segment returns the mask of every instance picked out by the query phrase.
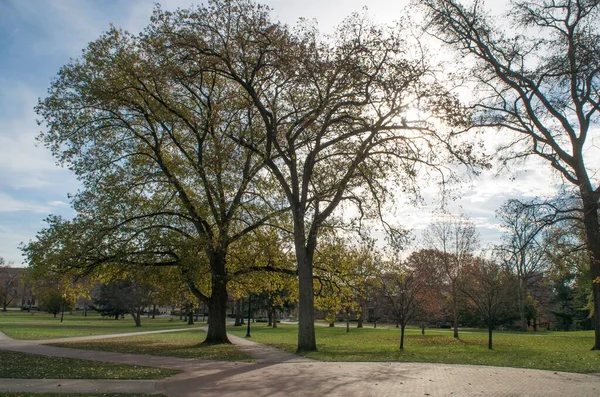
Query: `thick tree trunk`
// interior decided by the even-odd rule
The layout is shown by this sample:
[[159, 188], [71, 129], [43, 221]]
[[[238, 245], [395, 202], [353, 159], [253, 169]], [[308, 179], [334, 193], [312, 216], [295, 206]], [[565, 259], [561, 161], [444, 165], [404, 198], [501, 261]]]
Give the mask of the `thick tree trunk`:
[[136, 327], [140, 327], [142, 326], [141, 321], [141, 315], [140, 311], [136, 312], [132, 312], [131, 314], [134, 320], [135, 324]]
[[153, 304], [152, 309], [152, 319], [155, 319], [156, 315], [156, 304]]
[[276, 308], [273, 308], [273, 312], [272, 317], [273, 321], [272, 328], [278, 328], [277, 321], [278, 317], [278, 313]]
[[492, 338], [493, 334], [493, 326], [491, 322], [488, 322], [488, 349], [492, 350], [493, 348], [493, 342]]
[[592, 282], [592, 288], [594, 307], [593, 325], [594, 323], [595, 334], [593, 350], [600, 350], [600, 283], [594, 282], [596, 280], [600, 280], [600, 223], [598, 217], [598, 199], [583, 183], [580, 187], [584, 212], [584, 221], [586, 241], [590, 256], [590, 266]]
[[226, 324], [227, 304], [228, 297], [227, 286], [227, 280], [225, 266], [225, 254], [223, 253], [220, 255], [216, 255], [211, 262], [211, 272], [212, 276], [211, 283], [211, 296], [209, 299], [209, 322], [207, 335], [204, 344], [227, 344], [231, 343], [227, 336]]
[[401, 329], [400, 346], [400, 350], [402, 350], [404, 349], [404, 345], [405, 329], [405, 324], [401, 324]]
[[358, 320], [357, 324], [357, 328], [363, 328], [363, 320], [364, 322], [362, 315], [363, 314], [361, 314]]
[[308, 253], [303, 240], [297, 238], [295, 242], [298, 266], [299, 288], [299, 309], [298, 342], [297, 353], [317, 351], [316, 339], [314, 325], [315, 318], [314, 311], [314, 296], [312, 255]]
[[273, 323], [273, 317], [272, 310], [270, 307], [267, 312], [268, 322], [267, 327], [272, 327]]
[[336, 326], [335, 325], [334, 321], [333, 321], [329, 323], [330, 324], [327, 326], [331, 328]]

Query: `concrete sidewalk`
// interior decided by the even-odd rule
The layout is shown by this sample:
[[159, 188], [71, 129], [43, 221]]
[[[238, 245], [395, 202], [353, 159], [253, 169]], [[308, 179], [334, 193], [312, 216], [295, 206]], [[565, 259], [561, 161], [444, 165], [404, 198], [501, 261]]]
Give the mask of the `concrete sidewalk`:
[[[310, 396], [346, 397], [353, 396], [503, 396], [541, 396], [560, 397], [572, 395], [596, 397], [600, 395], [600, 374], [591, 375], [511, 368], [478, 366], [412, 363], [377, 363], [317, 362], [234, 336], [230, 336], [232, 342], [256, 359], [257, 363], [238, 363], [174, 358], [145, 355], [123, 354], [55, 347], [42, 345], [49, 341], [15, 341], [0, 334], [0, 349], [28, 352], [38, 354], [178, 369], [184, 372], [160, 381], [118, 380], [54, 380], [0, 379], [0, 391], [44, 392], [160, 393], [175, 397], [197, 396], [210, 397], [215, 396], [236, 397], [277, 396], [305, 397]], [[65, 338], [60, 341], [68, 341], [74, 338]]]

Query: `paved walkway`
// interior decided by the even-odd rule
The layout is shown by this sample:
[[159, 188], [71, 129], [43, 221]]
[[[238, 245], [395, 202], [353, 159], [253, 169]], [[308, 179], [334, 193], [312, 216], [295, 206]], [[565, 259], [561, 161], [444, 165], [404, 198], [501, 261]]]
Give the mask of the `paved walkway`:
[[[33, 392], [126, 393], [160, 393], [175, 397], [200, 396], [204, 397], [311, 396], [345, 397], [356, 396], [511, 396], [591, 396], [596, 397], [600, 395], [600, 374], [590, 375], [523, 369], [480, 366], [413, 363], [327, 363], [310, 360], [241, 338], [230, 336], [232, 342], [255, 359], [256, 363], [238, 363], [92, 351], [49, 346], [44, 344], [59, 341], [55, 339], [40, 341], [19, 341], [9, 338], [0, 332], [0, 349], [46, 355], [178, 369], [184, 372], [164, 380], [82, 380], [0, 379], [0, 392]], [[100, 336], [59, 339], [61, 342], [107, 338]], [[128, 336], [166, 331], [145, 332], [114, 335], [109, 337]]]

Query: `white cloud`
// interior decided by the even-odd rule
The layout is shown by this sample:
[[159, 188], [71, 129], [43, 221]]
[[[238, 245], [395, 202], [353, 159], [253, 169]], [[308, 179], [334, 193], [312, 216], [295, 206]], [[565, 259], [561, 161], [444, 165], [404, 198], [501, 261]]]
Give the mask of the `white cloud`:
[[3, 193], [0, 193], [0, 213], [17, 212], [32, 212], [37, 213], [46, 214], [50, 212], [50, 206], [44, 204], [42, 205], [30, 200], [21, 200], [13, 198], [13, 197]]
[[33, 188], [42, 188], [59, 185], [75, 189], [76, 185], [74, 176], [63, 168], [57, 166], [50, 152], [36, 141], [36, 137], [40, 131], [33, 108], [37, 102], [35, 89], [22, 83], [11, 83], [1, 79], [0, 84], [0, 102], [3, 106], [3, 110], [0, 114], [0, 145], [2, 152], [0, 159], [0, 185], [16, 189]]

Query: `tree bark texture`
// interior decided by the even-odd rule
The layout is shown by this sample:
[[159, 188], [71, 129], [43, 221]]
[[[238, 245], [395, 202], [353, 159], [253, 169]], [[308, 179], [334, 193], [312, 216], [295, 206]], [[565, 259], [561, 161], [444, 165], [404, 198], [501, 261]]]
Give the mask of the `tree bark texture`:
[[[600, 276], [600, 223], [598, 217], [598, 197], [590, 190], [581, 185], [580, 189], [584, 213], [584, 222], [586, 241], [589, 250], [591, 275], [592, 281], [597, 280]], [[600, 350], [600, 283], [592, 282], [592, 289], [594, 308], [593, 325], [594, 323], [595, 334], [593, 350]]]
[[297, 353], [317, 351], [316, 339], [314, 325], [315, 318], [314, 311], [314, 292], [313, 279], [312, 258], [308, 253], [302, 241], [298, 245], [298, 240], [296, 243], [296, 251], [298, 267], [299, 283], [299, 315], [298, 338], [298, 344]]
[[227, 302], [228, 298], [225, 253], [215, 254], [211, 261], [211, 296], [208, 300], [209, 310], [209, 322], [207, 335], [204, 344], [227, 344], [231, 343], [227, 337], [226, 324], [226, 318]]

